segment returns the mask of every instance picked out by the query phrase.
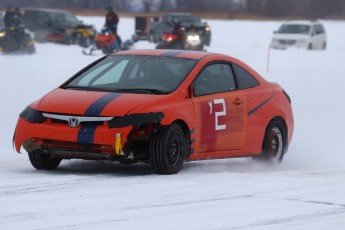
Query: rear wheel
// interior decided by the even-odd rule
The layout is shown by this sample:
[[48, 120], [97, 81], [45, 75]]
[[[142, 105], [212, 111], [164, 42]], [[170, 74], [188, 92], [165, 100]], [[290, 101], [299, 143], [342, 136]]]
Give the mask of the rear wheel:
[[48, 154], [43, 153], [41, 150], [35, 150], [28, 153], [30, 161], [33, 167], [39, 170], [51, 170], [56, 169], [59, 165], [61, 161], [61, 159], [52, 157]]
[[276, 163], [280, 163], [282, 160], [287, 146], [286, 135], [286, 130], [284, 125], [281, 121], [277, 120], [272, 120], [269, 124], [266, 129], [263, 145], [263, 150], [260, 156], [255, 157], [255, 159], [257, 159], [269, 162]]
[[324, 41], [322, 48], [322, 50], [325, 50], [327, 47], [326, 41], [325, 43]]
[[187, 151], [187, 147], [185, 135], [181, 127], [177, 124], [173, 124], [168, 127], [162, 131], [154, 134], [151, 141], [150, 146], [150, 157], [151, 165], [158, 174], [176, 174], [181, 168]]

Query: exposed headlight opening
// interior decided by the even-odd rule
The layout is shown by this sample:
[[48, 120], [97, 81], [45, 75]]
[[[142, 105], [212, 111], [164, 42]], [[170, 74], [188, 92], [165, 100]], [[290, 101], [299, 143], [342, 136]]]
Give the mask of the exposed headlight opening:
[[38, 123], [38, 124], [42, 123], [46, 121], [46, 119], [42, 114], [41, 112], [36, 110], [29, 106], [28, 106], [22, 111], [19, 116], [23, 119], [29, 122], [34, 123]]

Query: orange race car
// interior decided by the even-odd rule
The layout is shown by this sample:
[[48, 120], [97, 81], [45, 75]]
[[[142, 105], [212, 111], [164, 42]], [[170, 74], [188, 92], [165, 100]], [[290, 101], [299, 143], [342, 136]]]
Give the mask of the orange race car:
[[166, 50], [130, 50], [103, 57], [83, 69], [62, 85], [27, 107], [20, 115], [14, 135], [15, 147], [18, 153], [22, 146], [28, 152], [31, 163], [36, 169], [55, 169], [63, 159], [115, 160], [124, 163], [149, 162], [158, 174], [173, 174], [179, 171], [184, 161], [221, 158], [251, 156], [269, 162], [280, 162], [288, 148], [293, 132], [293, 115], [289, 96], [278, 84], [268, 82], [247, 65], [235, 58], [221, 54], [192, 51]]

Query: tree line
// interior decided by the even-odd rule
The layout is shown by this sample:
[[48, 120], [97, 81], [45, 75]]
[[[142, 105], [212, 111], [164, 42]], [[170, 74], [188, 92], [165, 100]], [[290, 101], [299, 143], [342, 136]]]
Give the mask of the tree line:
[[143, 12], [150, 13], [157, 12], [184, 11], [202, 13], [216, 13], [232, 15], [243, 14], [248, 14], [274, 18], [295, 17], [311, 19], [318, 18], [345, 18], [345, 0], [0, 0], [0, 9], [4, 10], [8, 6], [17, 6], [22, 8], [29, 7], [40, 7], [51, 8], [99, 10], [103, 9], [107, 6], [112, 6], [118, 12], [130, 12], [134, 13]]

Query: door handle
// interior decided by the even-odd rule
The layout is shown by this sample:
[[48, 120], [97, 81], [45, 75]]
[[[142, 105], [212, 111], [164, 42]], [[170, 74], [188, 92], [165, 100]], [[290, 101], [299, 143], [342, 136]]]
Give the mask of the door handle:
[[236, 105], [240, 105], [242, 102], [243, 101], [239, 98], [237, 97], [233, 100], [233, 104]]

